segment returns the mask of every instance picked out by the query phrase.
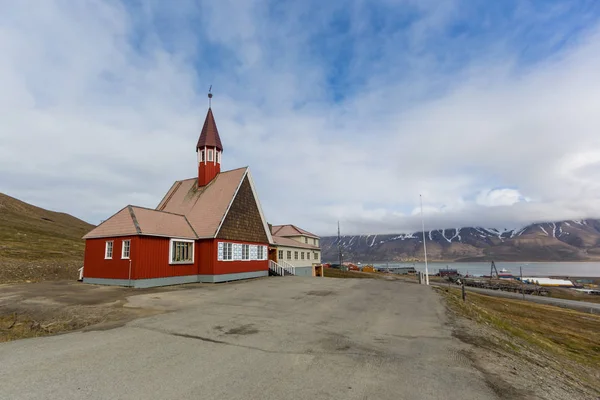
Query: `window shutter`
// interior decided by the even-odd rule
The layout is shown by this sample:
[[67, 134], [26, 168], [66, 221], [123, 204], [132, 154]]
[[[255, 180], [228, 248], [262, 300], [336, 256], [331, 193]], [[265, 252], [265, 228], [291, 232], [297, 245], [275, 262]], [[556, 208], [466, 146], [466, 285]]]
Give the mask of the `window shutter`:
[[223, 260], [223, 242], [219, 242], [218, 245], [218, 260], [221, 261]]

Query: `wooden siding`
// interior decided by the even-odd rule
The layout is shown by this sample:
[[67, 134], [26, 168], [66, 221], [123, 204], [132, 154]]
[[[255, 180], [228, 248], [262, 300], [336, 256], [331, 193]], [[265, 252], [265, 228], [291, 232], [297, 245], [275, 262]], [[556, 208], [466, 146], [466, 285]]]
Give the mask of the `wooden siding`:
[[211, 182], [220, 172], [220, 163], [215, 163], [212, 161], [208, 161], [205, 163], [203, 162], [199, 163], [198, 170], [198, 186], [204, 186]]
[[[215, 239], [197, 240], [194, 246], [194, 264], [169, 264], [169, 254], [170, 238], [145, 236], [87, 239], [84, 258], [84, 278], [129, 279], [129, 259], [121, 259], [121, 248], [123, 240], [131, 240], [130, 254], [131, 266], [131, 279], [145, 279], [192, 275], [214, 275], [261, 271], [268, 271], [268, 260], [241, 261], [218, 261], [218, 242], [227, 242], [268, 246], [266, 241], [261, 243], [236, 240], [219, 240]], [[113, 259], [104, 260], [105, 241], [113, 241]]]
[[235, 240], [213, 240], [213, 254], [214, 266], [211, 274], [217, 275], [220, 274], [224, 274], [248, 272], [261, 271], [268, 271], [268, 260], [246, 260], [224, 261], [218, 261], [218, 242], [226, 242], [256, 245], [269, 246], [266, 241], [261, 243]]
[[137, 258], [134, 279], [145, 279], [177, 276], [194, 275], [198, 273], [197, 265], [198, 255], [195, 248], [194, 260], [194, 264], [169, 264], [169, 254], [170, 238], [143, 236], [139, 236], [139, 249], [136, 253]]
[[268, 243], [268, 239], [265, 230], [256, 201], [249, 182], [248, 177], [245, 177], [222, 225], [218, 233], [217, 238], [230, 240], [239, 242], [240, 240], [255, 243]]
[[[132, 264], [131, 267], [132, 279], [134, 279], [135, 265], [135, 259], [134, 255], [139, 246], [139, 237], [135, 236], [128, 236], [124, 237], [86, 239], [84, 258], [84, 278], [91, 278], [122, 279], [129, 279], [130, 260]], [[124, 240], [130, 240], [130, 259], [126, 259], [121, 259], [122, 244]], [[113, 241], [113, 254], [112, 259], [105, 259], [105, 243], [108, 241]]]

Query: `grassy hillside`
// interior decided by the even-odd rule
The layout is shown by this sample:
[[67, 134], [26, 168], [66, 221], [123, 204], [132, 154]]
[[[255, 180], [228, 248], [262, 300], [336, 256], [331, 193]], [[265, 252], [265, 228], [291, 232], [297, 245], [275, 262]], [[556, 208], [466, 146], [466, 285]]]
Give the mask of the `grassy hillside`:
[[80, 238], [94, 226], [67, 214], [50, 211], [34, 206], [0, 193], [0, 283], [30, 280], [34, 281], [52, 279], [74, 279], [78, 268], [83, 264], [84, 241]]

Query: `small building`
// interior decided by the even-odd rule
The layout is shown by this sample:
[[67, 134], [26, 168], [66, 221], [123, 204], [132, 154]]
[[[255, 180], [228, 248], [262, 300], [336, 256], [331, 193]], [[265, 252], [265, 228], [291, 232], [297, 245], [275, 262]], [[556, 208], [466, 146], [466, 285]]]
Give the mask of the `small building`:
[[196, 282], [219, 282], [267, 276], [269, 268], [268, 249], [273, 240], [261, 208], [251, 174], [248, 167], [221, 172], [223, 148], [212, 111], [210, 106], [195, 149], [197, 154], [197, 177], [175, 181], [155, 209], [127, 205], [83, 237], [86, 241], [83, 274], [83, 282], [87, 283], [141, 287], [151, 287]]
[[395, 268], [393, 271], [398, 274], [407, 275], [414, 275], [417, 273], [416, 269], [412, 266], [408, 267], [403, 267]]
[[439, 272], [439, 276], [442, 277], [452, 277], [460, 275], [456, 269], [451, 269], [445, 268], [447, 269], [440, 269]]
[[272, 226], [271, 231], [274, 244], [274, 250], [270, 258], [277, 263], [284, 265], [288, 264], [294, 267], [296, 275], [305, 276], [312, 276], [314, 271], [313, 266], [321, 263], [321, 259], [320, 238], [316, 235], [294, 225], [289, 224]]

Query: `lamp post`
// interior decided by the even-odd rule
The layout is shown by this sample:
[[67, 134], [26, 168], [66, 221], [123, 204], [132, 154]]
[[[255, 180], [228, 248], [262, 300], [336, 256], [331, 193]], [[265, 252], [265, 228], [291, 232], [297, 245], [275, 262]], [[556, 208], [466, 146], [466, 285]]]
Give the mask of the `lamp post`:
[[420, 195], [420, 203], [422, 222], [422, 227], [423, 243], [424, 247], [425, 267], [425, 271], [426, 285], [429, 285], [428, 267], [427, 254], [426, 245], [426, 241], [424, 225], [423, 209], [422, 202], [422, 195]]

